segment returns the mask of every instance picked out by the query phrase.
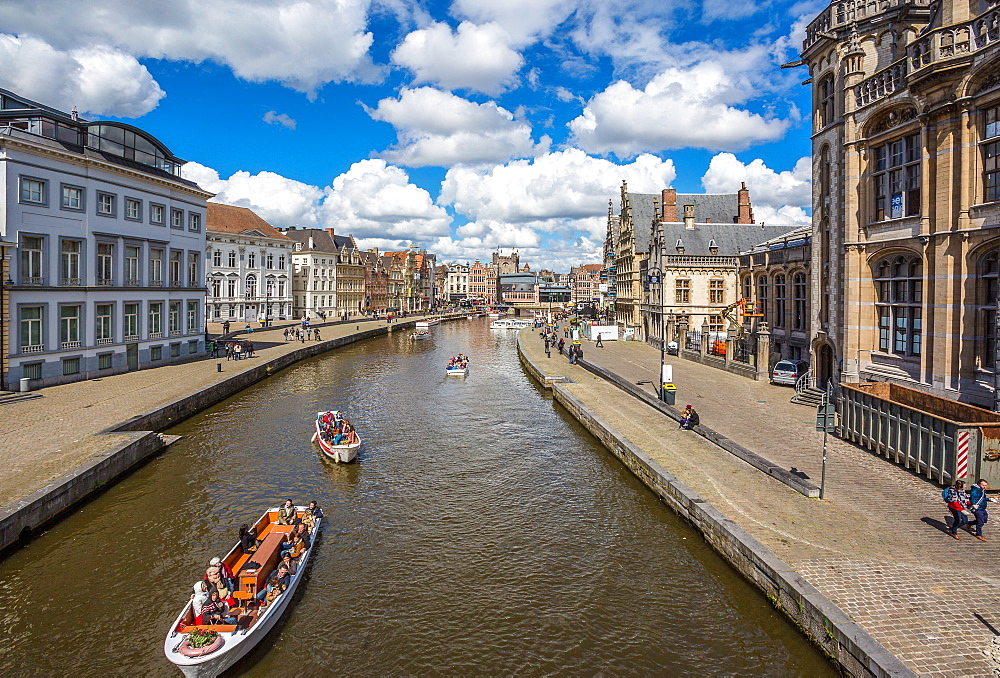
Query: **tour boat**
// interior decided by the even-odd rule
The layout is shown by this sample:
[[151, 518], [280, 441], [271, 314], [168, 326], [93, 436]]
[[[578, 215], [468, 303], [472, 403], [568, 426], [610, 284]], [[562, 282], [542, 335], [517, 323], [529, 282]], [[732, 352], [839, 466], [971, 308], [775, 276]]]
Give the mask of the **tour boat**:
[[421, 328], [428, 328], [439, 324], [439, 318], [431, 318], [426, 320], [416, 322], [414, 327]]
[[[312, 439], [317, 442], [322, 452], [329, 458], [339, 463], [348, 463], [354, 460], [358, 453], [360, 447], [361, 441], [360, 437], [356, 430], [353, 433], [353, 442], [336, 445], [329, 441], [325, 440], [321, 434], [322, 430], [322, 418], [329, 412], [317, 412], [317, 416], [315, 422], [315, 432]], [[340, 414], [338, 411], [330, 411], [329, 414], [335, 415]]]
[[430, 332], [426, 331], [421, 331], [410, 334], [410, 338], [413, 340], [421, 340], [430, 338], [431, 336]]
[[[286, 534], [292, 530], [293, 525], [278, 525], [278, 508], [270, 508], [255, 524], [256, 533], [261, 542], [255, 552], [246, 555], [238, 542], [222, 560], [233, 570], [235, 582], [233, 595], [242, 606], [230, 609], [230, 615], [237, 617], [235, 625], [195, 625], [196, 617], [190, 599], [174, 622], [164, 641], [164, 655], [189, 678], [214, 677], [225, 671], [251, 650], [270, 630], [286, 610], [307, 570], [320, 533], [322, 520], [316, 519], [310, 539], [311, 545], [301, 557], [288, 589], [262, 609], [254, 604], [256, 593], [265, 587], [266, 579], [277, 566], [282, 543]], [[188, 636], [193, 632], [207, 630], [217, 632], [216, 640], [201, 648], [191, 648]], [[307, 507], [296, 506], [297, 516], [303, 516]]]
[[469, 372], [468, 365], [463, 366], [450, 366], [446, 368], [446, 374], [450, 376], [468, 376]]
[[490, 329], [521, 329], [531, 327], [535, 324], [530, 320], [505, 318], [492, 321], [490, 325]]
[[505, 314], [500, 312], [492, 311], [488, 313], [488, 317], [492, 319], [498, 319], [504, 316]]

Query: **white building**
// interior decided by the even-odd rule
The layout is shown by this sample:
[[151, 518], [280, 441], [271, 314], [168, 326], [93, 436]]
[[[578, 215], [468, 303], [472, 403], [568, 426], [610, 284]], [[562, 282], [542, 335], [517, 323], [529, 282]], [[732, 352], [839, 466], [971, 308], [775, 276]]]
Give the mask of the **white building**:
[[152, 136], [130, 125], [114, 122], [88, 122], [0, 89], [0, 185], [5, 208], [0, 214], [0, 239], [12, 242], [9, 284], [0, 350], [8, 357], [4, 384], [15, 385], [23, 377], [36, 387], [155, 366], [204, 350], [204, 269], [206, 200], [212, 195], [179, 175], [183, 162]]
[[340, 315], [337, 296], [337, 270], [341, 247], [337, 243], [332, 229], [302, 229], [290, 228], [282, 232], [294, 241], [293, 252], [293, 295], [294, 301], [293, 312], [296, 318], [320, 319], [333, 318]]
[[467, 299], [469, 295], [469, 264], [454, 264], [448, 265], [445, 284], [447, 299], [450, 302], [455, 302]]
[[294, 318], [292, 306], [292, 251], [294, 242], [248, 208], [213, 203], [207, 203], [207, 256], [209, 263], [208, 290], [206, 301], [206, 316], [208, 320], [218, 322], [228, 321], [241, 323], [282, 321]]

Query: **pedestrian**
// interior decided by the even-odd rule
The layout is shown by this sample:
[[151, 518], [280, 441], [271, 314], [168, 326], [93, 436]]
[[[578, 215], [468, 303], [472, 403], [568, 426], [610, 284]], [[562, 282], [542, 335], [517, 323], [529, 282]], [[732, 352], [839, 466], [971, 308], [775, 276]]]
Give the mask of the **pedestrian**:
[[299, 332], [299, 336], [300, 342], [304, 344], [306, 339], [306, 332], [307, 331], [303, 330]]
[[315, 328], [313, 331], [315, 341], [321, 341], [319, 328]]
[[987, 491], [989, 488], [988, 482], [983, 479], [979, 479], [971, 489], [970, 494], [970, 499], [971, 509], [976, 518], [975, 531], [975, 537], [981, 541], [986, 541], [982, 534], [982, 528], [987, 523], [989, 518], [987, 508], [989, 502], [995, 502], [999, 500], [987, 496]]
[[245, 332], [248, 333], [252, 333], [252, 328], [248, 322], [245, 326]]
[[243, 349], [240, 343], [234, 343], [233, 349], [234, 359], [239, 361], [243, 356]]
[[599, 333], [597, 334], [596, 343], [596, 347], [601, 348], [603, 348], [602, 337], [603, 336]]
[[207, 345], [207, 350], [211, 358], [215, 358], [216, 345], [214, 341], [209, 341]]
[[971, 508], [971, 503], [965, 489], [965, 482], [962, 480], [956, 480], [953, 486], [944, 490], [942, 495], [952, 515], [953, 520], [948, 534], [958, 541], [962, 538], [957, 534], [958, 530], [964, 527], [971, 531], [968, 518], [964, 513]]
[[685, 429], [688, 423], [690, 416], [690, 414], [693, 408], [690, 404], [683, 409], [682, 416], [679, 422], [679, 429]]
[[244, 343], [246, 343], [246, 357], [250, 358], [255, 357], [254, 352], [254, 345], [252, 341], [248, 340]]
[[224, 345], [224, 348], [226, 355], [227, 362], [228, 361], [233, 359], [232, 348], [232, 343], [227, 341]]
[[289, 328], [285, 328], [283, 332], [283, 337], [286, 342], [288, 341], [289, 333]]
[[224, 334], [228, 334], [230, 330], [230, 323], [228, 320], [223, 322], [222, 326]]
[[564, 350], [565, 342], [563, 338], [560, 338], [557, 346], [559, 354], [562, 355]]
[[570, 346], [568, 351], [569, 361], [570, 364], [576, 364], [576, 350], [577, 350], [575, 346]]

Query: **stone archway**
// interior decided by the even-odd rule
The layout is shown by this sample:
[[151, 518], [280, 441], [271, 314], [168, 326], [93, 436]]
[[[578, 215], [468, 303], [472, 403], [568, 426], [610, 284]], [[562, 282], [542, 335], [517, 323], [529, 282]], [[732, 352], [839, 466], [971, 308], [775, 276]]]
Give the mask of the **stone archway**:
[[816, 385], [826, 384], [828, 379], [835, 377], [834, 352], [830, 344], [824, 342], [816, 347], [815, 354], [815, 359], [813, 367]]

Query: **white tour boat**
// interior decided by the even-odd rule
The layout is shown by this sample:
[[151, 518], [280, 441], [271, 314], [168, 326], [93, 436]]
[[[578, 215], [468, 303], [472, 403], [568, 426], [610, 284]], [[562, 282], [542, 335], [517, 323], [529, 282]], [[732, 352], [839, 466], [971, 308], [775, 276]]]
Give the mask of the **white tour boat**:
[[[287, 590], [262, 609], [255, 604], [257, 592], [264, 589], [267, 578], [277, 565], [282, 542], [294, 526], [278, 524], [278, 508], [270, 508], [255, 524], [256, 533], [262, 541], [254, 553], [244, 553], [239, 543], [222, 559], [232, 569], [236, 583], [233, 595], [241, 606], [230, 609], [229, 614], [236, 617], [236, 623], [229, 625], [195, 625], [196, 616], [190, 599], [175, 620], [164, 641], [164, 653], [188, 678], [214, 677], [225, 671], [251, 650], [271, 629], [286, 610], [307, 570], [321, 529], [321, 518], [315, 521], [310, 540], [311, 545], [302, 556]], [[190, 633], [211, 631], [216, 633], [215, 640], [200, 648], [192, 648], [189, 642]], [[307, 507], [296, 506], [297, 516], [303, 516]]]
[[430, 332], [426, 331], [422, 331], [418, 332], [415, 332], [410, 335], [411, 340], [420, 340], [429, 339], [431, 336]]
[[450, 376], [468, 376], [469, 372], [469, 368], [467, 363], [463, 366], [458, 365], [454, 366], [450, 366], [446, 368], [446, 374]]
[[432, 326], [438, 325], [440, 320], [439, 318], [431, 318], [426, 320], [416, 322], [414, 327], [421, 328], [428, 328]]
[[533, 327], [534, 323], [530, 320], [507, 318], [504, 318], [492, 321], [489, 328], [493, 329], [520, 329]]
[[323, 417], [328, 414], [335, 417], [343, 414], [338, 411], [330, 411], [328, 412], [317, 412], [315, 423], [315, 431], [313, 438], [318, 444], [325, 456], [339, 463], [349, 463], [356, 458], [361, 444], [361, 440], [356, 430], [351, 432], [349, 440], [340, 444], [333, 444], [332, 440], [325, 439], [323, 433]]

